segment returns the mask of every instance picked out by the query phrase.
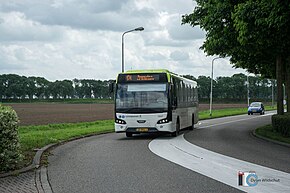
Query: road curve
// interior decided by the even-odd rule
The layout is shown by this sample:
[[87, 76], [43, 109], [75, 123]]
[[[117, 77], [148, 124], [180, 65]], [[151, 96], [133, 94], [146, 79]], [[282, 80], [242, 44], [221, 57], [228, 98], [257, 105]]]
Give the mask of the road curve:
[[[54, 149], [49, 157], [48, 176], [51, 186], [54, 192], [100, 192], [104, 193], [109, 192], [166, 192], [242, 192], [237, 189], [200, 174], [187, 169], [157, 156], [150, 151], [148, 146], [151, 141], [156, 138], [169, 138], [165, 136], [151, 135], [142, 135], [129, 139], [119, 134], [107, 134], [74, 141], [65, 144]], [[241, 134], [238, 130], [250, 130], [255, 127], [269, 122], [269, 117], [259, 117], [248, 120], [241, 125], [235, 123], [229, 129], [228, 125], [220, 125], [227, 121], [246, 118], [237, 116], [223, 120], [220, 119], [205, 121], [200, 125], [200, 129], [197, 129], [191, 132], [185, 132], [185, 138], [190, 142], [220, 153], [230, 156], [237, 156], [235, 152], [239, 145], [241, 149], [245, 148], [243, 160], [252, 159], [258, 164], [274, 168], [289, 173], [289, 168], [284, 163], [284, 159], [289, 160], [285, 152], [289, 152], [289, 148], [283, 149], [285, 147], [277, 146], [274, 150], [279, 152], [274, 154], [275, 156], [282, 155], [282, 159], [275, 162], [275, 158], [268, 155], [264, 155], [260, 147], [256, 150], [260, 152], [256, 158], [248, 158], [249, 152], [254, 151], [244, 144], [244, 139], [239, 143], [235, 140], [236, 136]], [[262, 144], [264, 148], [271, 148], [276, 145], [252, 137], [248, 132], [248, 137], [252, 140]], [[223, 134], [213, 131], [215, 129], [225, 133]], [[213, 128], [209, 126], [214, 124], [217, 125]]]
[[88, 192], [115, 193], [143, 193], [166, 192], [170, 193], [183, 192], [240, 192], [234, 188], [202, 175], [191, 171], [161, 158], [152, 153], [148, 148], [148, 144], [153, 138], [147, 135], [136, 137], [132, 139], [123, 138], [123, 135], [115, 134], [106, 134], [70, 142], [58, 147], [52, 151], [53, 156], [49, 156], [48, 176], [53, 192], [57, 193], [72, 192]]
[[216, 119], [214, 120], [202, 121], [198, 128], [193, 132], [189, 132], [185, 134], [185, 139], [191, 143], [209, 150], [225, 155], [242, 160], [289, 173], [290, 173], [290, 148], [276, 144], [257, 138], [252, 135], [252, 131], [256, 128], [263, 125], [271, 123], [271, 112], [262, 116], [258, 115], [245, 115]]

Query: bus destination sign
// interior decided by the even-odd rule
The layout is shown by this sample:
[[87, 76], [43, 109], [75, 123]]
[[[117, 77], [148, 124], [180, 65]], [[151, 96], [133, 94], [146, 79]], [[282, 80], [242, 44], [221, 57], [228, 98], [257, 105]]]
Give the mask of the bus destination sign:
[[167, 80], [166, 74], [120, 74], [118, 78], [118, 82], [166, 82]]
[[126, 81], [133, 81], [133, 77], [134, 77], [134, 81], [157, 81], [159, 80], [159, 76], [157, 75], [126, 75]]

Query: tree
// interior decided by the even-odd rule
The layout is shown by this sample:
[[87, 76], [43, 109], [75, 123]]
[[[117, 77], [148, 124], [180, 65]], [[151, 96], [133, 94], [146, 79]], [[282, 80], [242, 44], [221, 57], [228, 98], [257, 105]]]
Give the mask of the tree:
[[54, 99], [58, 99], [61, 98], [65, 99], [69, 97], [72, 97], [74, 89], [72, 85], [72, 81], [68, 80], [58, 81], [58, 80], [54, 82], [50, 85], [50, 91]]
[[[201, 48], [209, 55], [218, 55], [222, 57], [228, 56], [235, 67], [241, 67], [246, 69], [250, 72], [258, 73], [268, 77], [276, 77], [278, 86], [277, 93], [278, 99], [277, 101], [278, 113], [283, 115], [283, 97], [282, 93], [283, 69], [283, 63], [289, 54], [289, 39], [288, 35], [290, 23], [290, 7], [288, 1], [275, 0], [271, 1], [263, 0], [256, 1], [250, 0], [225, 1], [213, 0], [196, 0], [197, 5], [192, 13], [183, 16], [182, 20], [183, 24], [187, 23], [193, 26], [199, 26], [206, 31], [206, 40]], [[286, 77], [290, 76], [289, 72]], [[289, 64], [287, 68], [290, 69]]]
[[45, 94], [47, 91], [49, 83], [49, 81], [42, 77], [36, 77], [32, 76], [34, 77], [28, 77], [28, 78], [32, 83], [33, 81], [34, 88], [34, 92], [33, 92], [35, 96], [39, 99], [45, 96]]
[[[283, 91], [282, 84], [284, 80], [284, 77], [290, 76], [289, 72], [285, 71], [286, 67], [285, 63], [289, 55], [290, 38], [289, 37], [290, 13], [289, 15], [290, 7], [288, 1], [275, 0], [271, 1], [263, 0], [258, 1], [247, 1], [244, 3], [238, 5], [235, 10], [235, 14], [233, 14], [233, 17], [236, 28], [239, 33], [238, 39], [240, 43], [244, 45], [251, 44], [258, 51], [264, 51], [263, 57], [267, 58], [272, 59], [273, 63], [276, 61], [276, 76], [278, 88], [277, 92], [278, 100], [277, 102], [278, 106], [278, 114], [283, 114], [284, 110], [283, 103]], [[267, 55], [265, 50], [268, 50]]]
[[[203, 76], [199, 76], [197, 80], [196, 79], [198, 86], [198, 97], [202, 99], [202, 98], [205, 99], [209, 99], [210, 95], [210, 86], [211, 78], [209, 77]], [[214, 83], [215, 86], [215, 81], [213, 81]]]

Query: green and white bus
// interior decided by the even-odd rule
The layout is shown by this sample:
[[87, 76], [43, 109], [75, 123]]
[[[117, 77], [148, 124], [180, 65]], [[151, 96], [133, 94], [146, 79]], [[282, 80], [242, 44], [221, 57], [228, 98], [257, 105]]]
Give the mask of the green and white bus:
[[126, 133], [126, 137], [132, 137], [133, 134], [162, 132], [169, 133], [173, 136], [177, 136], [180, 130], [184, 128], [194, 129], [194, 124], [198, 123], [198, 104], [197, 83], [193, 81], [177, 75], [166, 70], [132, 70], [119, 74], [116, 81], [115, 94], [115, 132], [120, 133]]

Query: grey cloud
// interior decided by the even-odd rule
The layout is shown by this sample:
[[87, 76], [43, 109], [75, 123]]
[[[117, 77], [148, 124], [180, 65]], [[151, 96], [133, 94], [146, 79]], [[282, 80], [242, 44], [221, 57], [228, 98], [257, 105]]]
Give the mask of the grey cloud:
[[51, 11], [57, 11], [61, 13], [67, 12], [71, 12], [71, 13], [80, 11], [84, 11], [94, 13], [99, 13], [113, 11], [118, 11], [121, 9], [122, 5], [128, 2], [128, 0], [118, 1], [120, 0], [80, 0], [82, 1], [76, 0], [40, 0], [42, 1], [36, 0], [25, 0], [27, 1], [11, 0], [7, 1], [5, 0], [1, 0], [0, 11], [5, 12], [17, 11], [26, 13], [32, 17], [41, 19], [38, 14], [44, 12], [44, 16], [51, 13]]
[[190, 59], [189, 58], [189, 54], [187, 52], [179, 51], [175, 51], [170, 54], [170, 58], [176, 61], [181, 61]]
[[1, 71], [17, 70], [22, 70], [26, 68], [21, 64], [15, 63], [8, 61], [0, 55], [0, 61], [1, 59], [0, 66]]
[[128, 0], [124, 1], [114, 0], [109, 1], [107, 0], [91, 0], [81, 1], [77, 0], [71, 1], [67, 0], [61, 1], [52, 1], [46, 0], [44, 1], [34, 0], [22, 2], [22, 1], [13, 0], [12, 2], [8, 1], [0, 5], [0, 11], [5, 12], [21, 12], [25, 14], [27, 18], [45, 25], [56, 25], [67, 26], [78, 29], [79, 28], [95, 30], [123, 31], [132, 27], [138, 26], [141, 24], [146, 24], [155, 13], [151, 10], [145, 8], [137, 11], [134, 2]]
[[148, 54], [142, 57], [144, 58], [144, 59], [152, 61], [158, 61], [167, 59], [167, 57], [160, 53], [150, 53], [152, 54]]
[[148, 46], [157, 46], [174, 47], [181, 47], [188, 46], [192, 43], [188, 41], [177, 40], [174, 40], [170, 38], [168, 38], [164, 36], [155, 36], [151, 34], [153, 33], [145, 33], [142, 36], [144, 40], [145, 45]]
[[191, 0], [179, 0], [178, 3], [176, 1], [168, 0], [155, 0], [151, 3], [156, 7], [160, 7], [161, 10], [164, 11], [171, 13], [177, 13], [175, 12], [185, 13], [183, 14], [187, 13], [192, 12], [192, 11], [196, 4], [196, 2]]
[[55, 26], [50, 28], [46, 26], [44, 26], [36, 22], [27, 20], [24, 14], [23, 13], [15, 12], [10, 12], [12, 13], [0, 14], [0, 31], [1, 35], [0, 37], [0, 41], [14, 41], [12, 42], [19, 41], [54, 41], [59, 40], [62, 38], [63, 34], [63, 29], [60, 27]]
[[175, 18], [174, 16], [170, 22], [168, 30], [171, 38], [177, 40], [187, 40], [204, 39], [205, 37], [205, 32], [201, 30], [198, 26], [194, 27], [194, 28], [188, 25], [181, 25], [181, 17], [177, 16]]
[[18, 69], [19, 70], [25, 69], [26, 68], [22, 65], [24, 64], [19, 63], [18, 58], [24, 57], [23, 56], [19, 50], [17, 50], [13, 51], [9, 49], [7, 50], [8, 49], [4, 46], [1, 46], [0, 49], [0, 67], [1, 71], [14, 70]]

